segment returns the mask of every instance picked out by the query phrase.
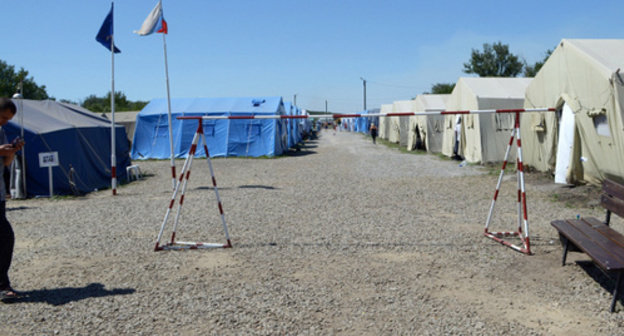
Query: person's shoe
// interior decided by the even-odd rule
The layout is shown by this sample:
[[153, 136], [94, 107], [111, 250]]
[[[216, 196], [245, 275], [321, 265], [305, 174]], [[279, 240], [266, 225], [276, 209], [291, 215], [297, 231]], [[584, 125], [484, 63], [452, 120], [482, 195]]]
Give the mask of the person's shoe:
[[19, 294], [14, 290], [11, 288], [10, 287], [0, 290], [0, 301], [5, 302], [17, 299], [19, 298]]

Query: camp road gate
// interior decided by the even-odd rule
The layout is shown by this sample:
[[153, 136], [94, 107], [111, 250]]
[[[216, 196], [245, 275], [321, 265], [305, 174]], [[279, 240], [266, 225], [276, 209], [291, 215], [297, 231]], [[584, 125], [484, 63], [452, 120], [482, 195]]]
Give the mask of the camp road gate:
[[[337, 118], [378, 117], [400, 117], [438, 115], [486, 114], [499, 113], [515, 113], [515, 121], [506, 150], [504, 159], [486, 221], [484, 235], [504, 245], [524, 254], [531, 255], [528, 218], [520, 133], [520, 114], [534, 112], [554, 112], [555, 108], [533, 108], [531, 109], [493, 109], [448, 111], [432, 110], [420, 112], [381, 113], [369, 114], [341, 114], [301, 115], [232, 115], [210, 116], [181, 116], [176, 119], [190, 119], [198, 121], [198, 127], [193, 139], [189, 153], [185, 161], [176, 186], [167, 209], [155, 246], [155, 251], [168, 250], [212, 248], [227, 248], [232, 247], [225, 219], [223, 208], [219, 195], [215, 177], [202, 125], [202, 120], [227, 119], [235, 120], [252, 119], [290, 119]], [[175, 241], [175, 237], [183, 204], [185, 191], [189, 180], [192, 163], [200, 139], [202, 140], [213, 183], [218, 208], [226, 240], [226, 244]], [[516, 148], [518, 197], [517, 198], [518, 224], [515, 231], [507, 231], [495, 232], [489, 231], [490, 224], [514, 139], [516, 140]], [[164, 230], [182, 184], [182, 189], [173, 226], [171, 239], [169, 243], [161, 245], [161, 241]], [[518, 237], [521, 242], [521, 246], [505, 240], [509, 237]]]

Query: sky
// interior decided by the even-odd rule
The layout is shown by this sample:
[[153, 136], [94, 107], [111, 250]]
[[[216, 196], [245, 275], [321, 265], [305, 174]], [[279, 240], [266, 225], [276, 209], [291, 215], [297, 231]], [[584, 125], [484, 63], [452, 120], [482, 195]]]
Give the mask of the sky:
[[[171, 94], [172, 98], [282, 96], [285, 101], [293, 101], [295, 94], [297, 105], [305, 109], [324, 110], [326, 100], [329, 111], [345, 113], [363, 111], [363, 77], [367, 82], [367, 109], [373, 109], [397, 100], [410, 99], [429, 90], [434, 83], [454, 83], [463, 73], [463, 64], [469, 60], [472, 49], [481, 49], [484, 43], [502, 42], [529, 64], [539, 61], [564, 38], [623, 38], [621, 19], [624, 9], [624, 0], [519, 1], [369, 0], [226, 0], [219, 1], [163, 0], [163, 12], [170, 31], [166, 37]], [[25, 68], [39, 85], [45, 85], [49, 96], [80, 102], [90, 95], [104, 96], [111, 88], [111, 56], [109, 51], [95, 41], [95, 37], [111, 5], [111, 0], [0, 0], [2, 10], [0, 59], [17, 68]], [[115, 43], [122, 52], [115, 55], [115, 91], [121, 91], [131, 100], [148, 100], [167, 97], [162, 34], [139, 36], [134, 33], [156, 4], [157, 0], [116, 0], [114, 8]]]

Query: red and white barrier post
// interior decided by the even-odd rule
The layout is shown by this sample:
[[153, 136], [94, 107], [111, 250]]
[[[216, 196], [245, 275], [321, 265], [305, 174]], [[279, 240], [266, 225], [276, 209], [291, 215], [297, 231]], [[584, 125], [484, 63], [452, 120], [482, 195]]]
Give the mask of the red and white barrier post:
[[[193, 138], [189, 152], [179, 176], [179, 180], [176, 184], [155, 244], [155, 251], [166, 250], [194, 249], [207, 248], [228, 248], [232, 247], [226, 223], [222, 204], [219, 196], [213, 169], [207, 147], [207, 143], [203, 131], [202, 122], [201, 118], [194, 118], [198, 120], [198, 128]], [[210, 243], [195, 242], [175, 241], [176, 233], [183, 204], [186, 190], [190, 176], [193, 161], [200, 138], [204, 143], [204, 148], [206, 153], [206, 157], [209, 167], [217, 200], [217, 203], [226, 239], [226, 244]], [[164, 245], [160, 245], [163, 233], [181, 186], [182, 188], [173, 227], [170, 243]]]
[[[515, 118], [515, 125], [512, 130], [510, 140], [506, 149], [505, 157], [503, 163], [487, 218], [484, 231], [485, 236], [494, 240], [517, 251], [527, 254], [531, 254], [528, 226], [528, 218], [526, 202], [526, 197], [524, 176], [522, 160], [522, 156], [520, 132], [520, 113], [517, 112]], [[517, 231], [509, 232], [490, 232], [489, 229], [496, 201], [499, 194], [501, 184], [514, 138], [517, 140], [517, 182], [518, 186], [517, 197], [518, 223]], [[516, 236], [521, 238], [522, 246], [515, 245], [503, 239], [503, 237]]]

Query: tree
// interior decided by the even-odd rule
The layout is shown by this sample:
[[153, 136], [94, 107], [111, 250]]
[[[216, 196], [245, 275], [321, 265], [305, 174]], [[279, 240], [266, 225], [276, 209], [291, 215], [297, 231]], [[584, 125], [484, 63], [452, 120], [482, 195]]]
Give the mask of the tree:
[[533, 65], [528, 65], [525, 60], [524, 72], [524, 76], [527, 77], [535, 77], [539, 71], [553, 52], [553, 50], [549, 49], [545, 52], [545, 56], [543, 60], [537, 62]]
[[470, 74], [477, 74], [481, 77], [515, 77], [522, 72], [523, 64], [516, 55], [510, 53], [508, 45], [498, 42], [491, 45], [486, 43], [483, 46], [483, 51], [472, 49], [471, 57], [469, 62], [464, 64], [464, 72]]
[[455, 86], [455, 83], [437, 83], [431, 86], [431, 94], [451, 94]]
[[9, 65], [4, 61], [0, 60], [0, 97], [12, 97], [15, 93], [19, 91], [19, 84], [21, 80], [23, 84], [22, 90], [24, 99], [40, 100], [49, 98], [48, 94], [47, 94], [45, 85], [40, 86], [36, 84], [33, 77], [28, 77], [29, 72], [22, 68], [16, 73], [14, 65]]
[[[102, 97], [98, 97], [95, 95], [90, 95], [83, 101], [81, 105], [85, 108], [93, 112], [111, 112], [110, 103], [111, 92], [109, 91], [106, 96]], [[129, 101], [125, 95], [125, 94], [119, 91], [115, 91], [115, 111], [123, 112], [124, 111], [132, 111], [141, 110], [149, 102], [141, 101]]]

